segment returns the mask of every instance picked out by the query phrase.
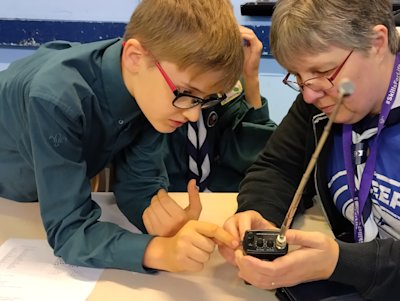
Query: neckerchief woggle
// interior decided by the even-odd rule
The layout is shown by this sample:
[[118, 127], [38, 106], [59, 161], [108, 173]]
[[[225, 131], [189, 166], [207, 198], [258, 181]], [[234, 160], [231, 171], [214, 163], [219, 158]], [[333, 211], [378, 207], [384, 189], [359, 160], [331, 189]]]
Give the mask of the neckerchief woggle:
[[362, 213], [369, 196], [370, 190], [375, 169], [379, 136], [384, 126], [391, 109], [393, 103], [396, 97], [400, 76], [400, 52], [396, 56], [394, 67], [391, 75], [390, 84], [384, 100], [382, 104], [381, 110], [378, 121], [377, 132], [371, 143], [370, 152], [366, 162], [360, 183], [359, 189], [357, 189], [355, 185], [354, 172], [352, 160], [352, 124], [343, 124], [343, 148], [345, 168], [346, 167], [349, 190], [353, 200], [354, 210], [354, 238], [356, 242], [364, 242], [364, 228], [362, 218]]

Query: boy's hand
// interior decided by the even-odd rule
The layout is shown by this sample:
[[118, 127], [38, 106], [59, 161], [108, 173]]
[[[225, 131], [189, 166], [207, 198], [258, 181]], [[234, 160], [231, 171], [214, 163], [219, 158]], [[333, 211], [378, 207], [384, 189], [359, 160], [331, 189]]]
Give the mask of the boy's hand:
[[244, 26], [239, 26], [242, 37], [245, 42], [244, 51], [244, 62], [243, 77], [257, 77], [258, 79], [259, 67], [263, 46], [262, 43], [251, 29]]
[[259, 85], [259, 67], [261, 56], [263, 46], [261, 42], [252, 30], [248, 28], [243, 26], [239, 26], [242, 37], [245, 42], [244, 51], [244, 66], [243, 72], [244, 88], [246, 100], [249, 104], [255, 108], [258, 108], [262, 106]]
[[143, 264], [147, 267], [173, 272], [178, 272], [189, 271], [193, 272], [202, 270], [205, 264], [209, 259], [212, 252], [214, 251], [216, 243], [225, 245], [230, 248], [234, 249], [240, 244], [236, 239], [222, 228], [212, 223], [197, 221], [192, 220], [185, 224], [179, 232], [172, 237], [156, 237], [151, 240], [146, 250]]
[[160, 189], [158, 193], [152, 198], [150, 206], [146, 208], [143, 214], [143, 221], [147, 231], [149, 234], [161, 236], [173, 236], [190, 220], [196, 220], [199, 218], [202, 208], [199, 193], [197, 189], [195, 180], [191, 180], [188, 184], [189, 205], [184, 209], [173, 200], [164, 189]]

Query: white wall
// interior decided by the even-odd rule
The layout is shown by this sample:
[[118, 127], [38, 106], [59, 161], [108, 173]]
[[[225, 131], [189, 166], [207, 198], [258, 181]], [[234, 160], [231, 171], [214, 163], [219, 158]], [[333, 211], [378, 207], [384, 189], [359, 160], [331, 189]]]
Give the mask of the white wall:
[[128, 22], [131, 13], [139, 2], [139, 0], [118, 0], [114, 1], [106, 0], [0, 0], [0, 18], [17, 19], [59, 20], [89, 21]]
[[[61, 20], [100, 21], [105, 21], [126, 22], [129, 18], [131, 13], [140, 0], [118, 0], [116, 1], [104, 0], [27, 0], [0, 0], [0, 18], [17, 19]], [[261, 20], [267, 20], [267, 17], [249, 17], [240, 15], [240, 4], [247, 2], [243, 0], [231, 0], [234, 7], [235, 14], [240, 22], [244, 21], [256, 24]]]

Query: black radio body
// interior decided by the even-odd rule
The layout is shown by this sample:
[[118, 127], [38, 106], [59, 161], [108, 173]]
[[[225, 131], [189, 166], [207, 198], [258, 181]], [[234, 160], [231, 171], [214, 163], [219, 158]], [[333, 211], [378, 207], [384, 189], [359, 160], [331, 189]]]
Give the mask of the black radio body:
[[276, 244], [277, 238], [279, 234], [279, 230], [249, 230], [245, 232], [243, 243], [243, 248], [244, 254], [253, 256], [260, 259], [265, 260], [271, 261], [278, 257], [285, 255], [288, 251], [288, 247], [286, 243], [285, 248], [278, 248]]

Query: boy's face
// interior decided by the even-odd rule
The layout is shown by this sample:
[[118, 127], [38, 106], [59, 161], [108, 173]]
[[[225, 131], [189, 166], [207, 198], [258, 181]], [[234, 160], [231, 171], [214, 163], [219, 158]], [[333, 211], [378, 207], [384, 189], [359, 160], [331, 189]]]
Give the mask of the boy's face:
[[173, 104], [175, 97], [173, 90], [167, 81], [166, 76], [179, 91], [190, 94], [197, 97], [203, 98], [221, 91], [215, 91], [214, 83], [219, 82], [222, 76], [222, 72], [207, 72], [193, 77], [194, 72], [190, 68], [186, 70], [179, 70], [175, 64], [168, 62], [159, 62], [160, 66], [165, 73], [164, 76], [154, 62], [154, 58], [150, 57], [142, 61], [136, 72], [127, 74], [124, 78], [126, 86], [134, 97], [141, 110], [152, 125], [156, 130], [162, 133], [170, 133], [174, 131], [179, 127], [184, 125], [188, 121], [193, 122], [197, 121], [200, 115], [200, 105], [187, 109], [176, 108]]

